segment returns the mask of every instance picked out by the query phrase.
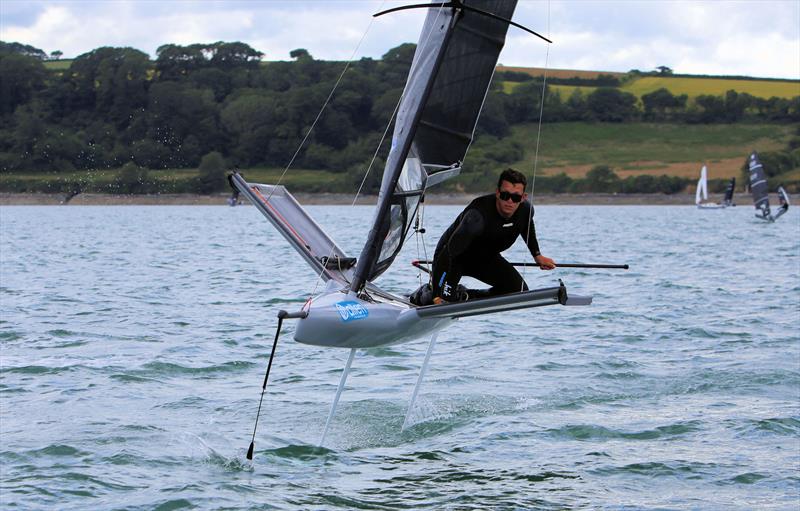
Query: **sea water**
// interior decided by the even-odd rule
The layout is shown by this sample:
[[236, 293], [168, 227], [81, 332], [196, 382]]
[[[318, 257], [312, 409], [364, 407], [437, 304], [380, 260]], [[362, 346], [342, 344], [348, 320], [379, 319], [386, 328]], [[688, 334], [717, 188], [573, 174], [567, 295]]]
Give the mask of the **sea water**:
[[[460, 320], [440, 334], [408, 426], [402, 428], [406, 410], [428, 344], [427, 339], [358, 352], [324, 447], [316, 447], [349, 350], [300, 346], [292, 340], [293, 322], [286, 320], [261, 411], [252, 463], [246, 459], [279, 309], [294, 311], [323, 286], [316, 276], [254, 207], [106, 206], [26, 207], [0, 207], [0, 506], [4, 509], [756, 509], [798, 509], [800, 496], [800, 215], [793, 209], [773, 225], [753, 218], [753, 207], [701, 211], [689, 206], [538, 206], [535, 223], [543, 253], [561, 262], [630, 264], [630, 270], [523, 270], [531, 288], [551, 287], [561, 278], [571, 293], [595, 296], [589, 307], [545, 307]], [[410, 238], [391, 270], [377, 282], [392, 292], [410, 292], [424, 279], [408, 262], [432, 256], [437, 238], [462, 208], [430, 205], [425, 210], [426, 239]], [[369, 206], [314, 206], [308, 210], [349, 255], [357, 256], [373, 213]], [[521, 243], [506, 254], [509, 259], [530, 260]]]

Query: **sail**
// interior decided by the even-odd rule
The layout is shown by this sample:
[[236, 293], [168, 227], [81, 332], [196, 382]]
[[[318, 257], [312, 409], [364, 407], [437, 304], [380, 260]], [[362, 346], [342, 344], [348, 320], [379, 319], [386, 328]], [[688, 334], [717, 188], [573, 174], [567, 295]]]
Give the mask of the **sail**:
[[733, 200], [735, 190], [736, 178], [732, 177], [727, 186], [725, 192], [723, 203], [726, 206], [730, 206], [734, 205]]
[[700, 204], [703, 200], [707, 200], [707, 167], [704, 165], [701, 170], [701, 175], [697, 185], [696, 194], [696, 204]]
[[[461, 10], [432, 3], [426, 18], [399, 107], [390, 151], [383, 174], [377, 209], [367, 241], [359, 258], [350, 290], [359, 291], [366, 281], [375, 279], [389, 267], [401, 249], [425, 190], [429, 169], [459, 168], [468, 148], [508, 28], [508, 23], [468, 10]], [[464, 4], [510, 20], [516, 5], [516, 0], [464, 0]]]
[[750, 188], [754, 203], [755, 208], [760, 212], [760, 216], [764, 218], [771, 218], [770, 206], [769, 205], [767, 181], [765, 172], [762, 165], [759, 160], [757, 152], [753, 151], [749, 158], [749, 172]]
[[779, 198], [780, 203], [780, 207], [775, 215], [774, 219], [777, 220], [781, 216], [788, 211], [790, 203], [788, 194], [783, 186], [779, 186], [778, 190], [777, 190]]

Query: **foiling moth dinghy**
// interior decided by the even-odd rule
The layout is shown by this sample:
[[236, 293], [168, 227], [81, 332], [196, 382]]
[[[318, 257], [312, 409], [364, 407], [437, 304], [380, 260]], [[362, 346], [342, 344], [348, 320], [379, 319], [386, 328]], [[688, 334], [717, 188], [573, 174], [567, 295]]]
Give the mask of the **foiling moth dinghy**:
[[755, 217], [769, 222], [773, 222], [788, 211], [790, 203], [788, 194], [782, 186], [779, 186], [778, 193], [780, 203], [779, 210], [773, 215], [770, 209], [768, 187], [766, 173], [756, 151], [753, 151], [749, 157], [749, 175], [751, 195], [757, 212]]
[[735, 187], [735, 178], [731, 179], [726, 188], [725, 195], [722, 203], [707, 202], [708, 200], [707, 167], [703, 165], [696, 189], [696, 206], [700, 209], [723, 209], [727, 207], [734, 206], [733, 199], [733, 195]]
[[[324, 441], [356, 350], [400, 343], [432, 334], [426, 359], [430, 356], [438, 331], [460, 318], [549, 305], [589, 305], [592, 297], [570, 295], [563, 284], [550, 287], [470, 301], [416, 307], [408, 298], [383, 290], [373, 283], [394, 261], [420, 215], [420, 205], [428, 188], [458, 174], [472, 138], [509, 24], [516, 4], [514, 0], [466, 0], [407, 7], [430, 7], [399, 105], [389, 154], [386, 161], [375, 212], [366, 241], [357, 259], [347, 255], [309, 215], [284, 186], [249, 183], [238, 172], [229, 175], [230, 183], [268, 219], [326, 284], [323, 292], [307, 301], [300, 311], [278, 313], [278, 327], [262, 389], [262, 401], [282, 321], [289, 318], [298, 319], [294, 337], [297, 342], [316, 346], [346, 348], [351, 350], [319, 444]], [[424, 363], [412, 397], [412, 405], [424, 373]], [[252, 459], [253, 445], [252, 441], [246, 457]]]

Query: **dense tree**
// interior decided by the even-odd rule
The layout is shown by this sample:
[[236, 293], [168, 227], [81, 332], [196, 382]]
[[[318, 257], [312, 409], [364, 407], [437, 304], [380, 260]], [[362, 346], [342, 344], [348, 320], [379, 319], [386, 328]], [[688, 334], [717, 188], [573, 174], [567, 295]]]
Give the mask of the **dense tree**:
[[629, 93], [621, 91], [615, 88], [602, 87], [597, 89], [588, 96], [587, 101], [587, 107], [593, 119], [598, 121], [609, 122], [623, 122], [634, 119], [636, 112], [636, 97]]
[[6, 53], [0, 52], [0, 116], [12, 113], [17, 107], [26, 103], [32, 99], [36, 92], [42, 90], [45, 86], [46, 71], [41, 61], [28, 55], [17, 53]]
[[[364, 58], [348, 64], [315, 60], [304, 48], [291, 51], [291, 61], [261, 62], [262, 54], [242, 42], [219, 42], [204, 44], [160, 46], [155, 60], [132, 48], [99, 48], [72, 60], [69, 70], [47, 70], [42, 61], [48, 57], [43, 51], [17, 43], [0, 43], [0, 169], [4, 171], [116, 168], [126, 164], [153, 169], [197, 166], [204, 155], [215, 153], [236, 166], [284, 166], [290, 162], [308, 169], [325, 169], [341, 173], [340, 187], [361, 180], [374, 154], [378, 156], [371, 173], [378, 176], [391, 141], [378, 142], [390, 125], [417, 46], [406, 43], [388, 51], [381, 59]], [[618, 89], [619, 76], [588, 78], [548, 78], [548, 87], [543, 89], [543, 77], [497, 73], [488, 93], [461, 184], [480, 187], [496, 178], [496, 171], [522, 158], [524, 149], [507, 137], [513, 125], [521, 123], [576, 121], [630, 122], [639, 119], [710, 123], [755, 120], [800, 123], [800, 97], [763, 99], [729, 90], [724, 96], [703, 95], [692, 101], [662, 89], [642, 96], [641, 107], [634, 96]], [[597, 189], [618, 191], [647, 190], [667, 192], [685, 186], [686, 182], [650, 177], [620, 180], [596, 171], [585, 179], [572, 179], [565, 175], [542, 177], [541, 186], [556, 191]], [[549, 87], [554, 83], [599, 87], [589, 95], [577, 89], [565, 99]], [[791, 160], [774, 161], [774, 168], [785, 168]], [[378, 179], [368, 178], [366, 188], [377, 187]], [[144, 184], [139, 190], [152, 190], [152, 184]], [[193, 180], [191, 186], [200, 187], [200, 180]], [[508, 89], [508, 78], [516, 80]]]
[[313, 60], [313, 58], [307, 50], [303, 48], [300, 48], [290, 51], [290, 58], [297, 60]]
[[610, 167], [603, 165], [596, 166], [587, 172], [585, 180], [589, 191], [596, 192], [614, 192], [618, 190], [619, 178], [615, 172]]
[[743, 118], [747, 109], [753, 104], [754, 97], [746, 93], [738, 93], [733, 90], [728, 90], [725, 95], [724, 103], [725, 105], [725, 122], [737, 122]]
[[208, 89], [212, 91], [214, 98], [216, 102], [222, 102], [233, 90], [233, 78], [232, 73], [215, 68], [205, 68], [197, 71], [191, 75], [190, 80], [193, 85], [199, 89]]
[[298, 139], [296, 131], [288, 124], [287, 106], [272, 95], [262, 92], [252, 91], [238, 96], [227, 104], [222, 111], [220, 117], [222, 127], [230, 134], [233, 144], [230, 149], [235, 165], [246, 166], [270, 164], [282, 164], [288, 162], [289, 152]]
[[[151, 85], [147, 113], [148, 137], [172, 149], [172, 160], [166, 166], [175, 167], [192, 166], [197, 165], [202, 154], [196, 151], [202, 146], [205, 152], [211, 149], [216, 149], [222, 140], [217, 117], [217, 108], [211, 91], [183, 86], [175, 82], [162, 82]], [[191, 135], [199, 144], [198, 148], [185, 144]]]
[[649, 120], [666, 120], [671, 117], [670, 113], [681, 111], [685, 108], [688, 97], [684, 94], [679, 96], [675, 96], [666, 89], [662, 87], [651, 93], [642, 95], [641, 99], [645, 109], [645, 118]]
[[479, 119], [478, 127], [479, 133], [484, 133], [499, 137], [506, 136], [509, 132], [509, 123], [506, 117], [506, 112], [504, 106], [504, 94], [490, 92], [487, 97]]
[[225, 162], [223, 156], [218, 152], [214, 151], [203, 156], [198, 169], [199, 173], [198, 180], [199, 184], [197, 188], [200, 193], [208, 194], [221, 191], [225, 189], [227, 185], [225, 173]]
[[586, 120], [589, 115], [584, 94], [579, 89], [575, 89], [564, 104], [564, 120], [571, 121], [577, 121]]
[[542, 81], [531, 81], [522, 83], [513, 89], [506, 99], [505, 104], [506, 109], [505, 116], [508, 122], [512, 124], [527, 122], [537, 122], [540, 118], [542, 95]]
[[264, 54], [241, 42], [226, 42], [220, 41], [204, 47], [206, 54], [210, 55], [209, 61], [209, 65], [223, 70], [229, 70], [233, 68], [242, 66], [249, 67], [256, 67], [260, 61]]
[[147, 169], [139, 166], [132, 162], [128, 162], [122, 167], [120, 172], [117, 176], [114, 184], [118, 193], [131, 194], [144, 192], [148, 188], [149, 182], [149, 177]]
[[70, 72], [63, 75], [62, 79], [65, 83], [64, 97], [59, 98], [73, 110], [94, 110], [98, 115], [111, 121], [121, 128], [128, 124], [132, 112], [141, 109], [147, 105], [149, 84], [148, 74], [150, 63], [148, 56], [143, 52], [130, 48], [119, 48], [103, 47], [77, 57], [70, 66]]
[[155, 68], [161, 80], [178, 80], [186, 77], [193, 71], [200, 69], [206, 65], [206, 59], [203, 53], [203, 45], [197, 44], [185, 46], [170, 44], [159, 46], [156, 51], [157, 58], [155, 64]]
[[416, 45], [411, 43], [405, 43], [391, 49], [382, 56], [380, 63], [377, 69], [378, 74], [377, 79], [384, 87], [389, 87], [396, 86], [403, 87], [405, 83], [416, 49]]
[[0, 40], [0, 53], [5, 54], [16, 54], [34, 58], [38, 60], [47, 60], [47, 54], [42, 50], [33, 46], [15, 42], [8, 43]]

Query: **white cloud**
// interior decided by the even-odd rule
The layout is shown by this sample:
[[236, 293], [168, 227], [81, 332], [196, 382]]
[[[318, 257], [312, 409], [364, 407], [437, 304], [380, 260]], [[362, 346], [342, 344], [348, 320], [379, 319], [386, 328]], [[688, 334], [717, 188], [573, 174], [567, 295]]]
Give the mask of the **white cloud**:
[[[321, 0], [285, 1], [253, 0], [148, 2], [127, 0], [102, 1], [30, 0], [1, 0], [0, 5], [0, 39], [30, 44], [48, 52], [58, 49], [70, 58], [102, 46], [132, 46], [155, 57], [155, 49], [166, 43], [183, 44], [223, 41], [242, 41], [265, 53], [267, 59], [287, 59], [290, 50], [305, 47], [316, 59], [349, 59], [369, 25], [370, 29], [355, 57], [367, 56], [377, 58], [400, 43], [417, 41], [425, 10], [403, 11], [375, 19], [370, 16], [380, 10], [414, 1]], [[646, 70], [658, 65], [668, 65], [677, 72], [749, 75], [800, 79], [800, 3], [796, 0], [736, 0], [654, 1], [570, 0], [532, 1], [520, 0], [514, 20], [554, 39], [549, 58], [550, 67], [615, 71]], [[507, 65], [544, 66], [546, 45], [534, 37], [512, 28], [500, 61]]]

